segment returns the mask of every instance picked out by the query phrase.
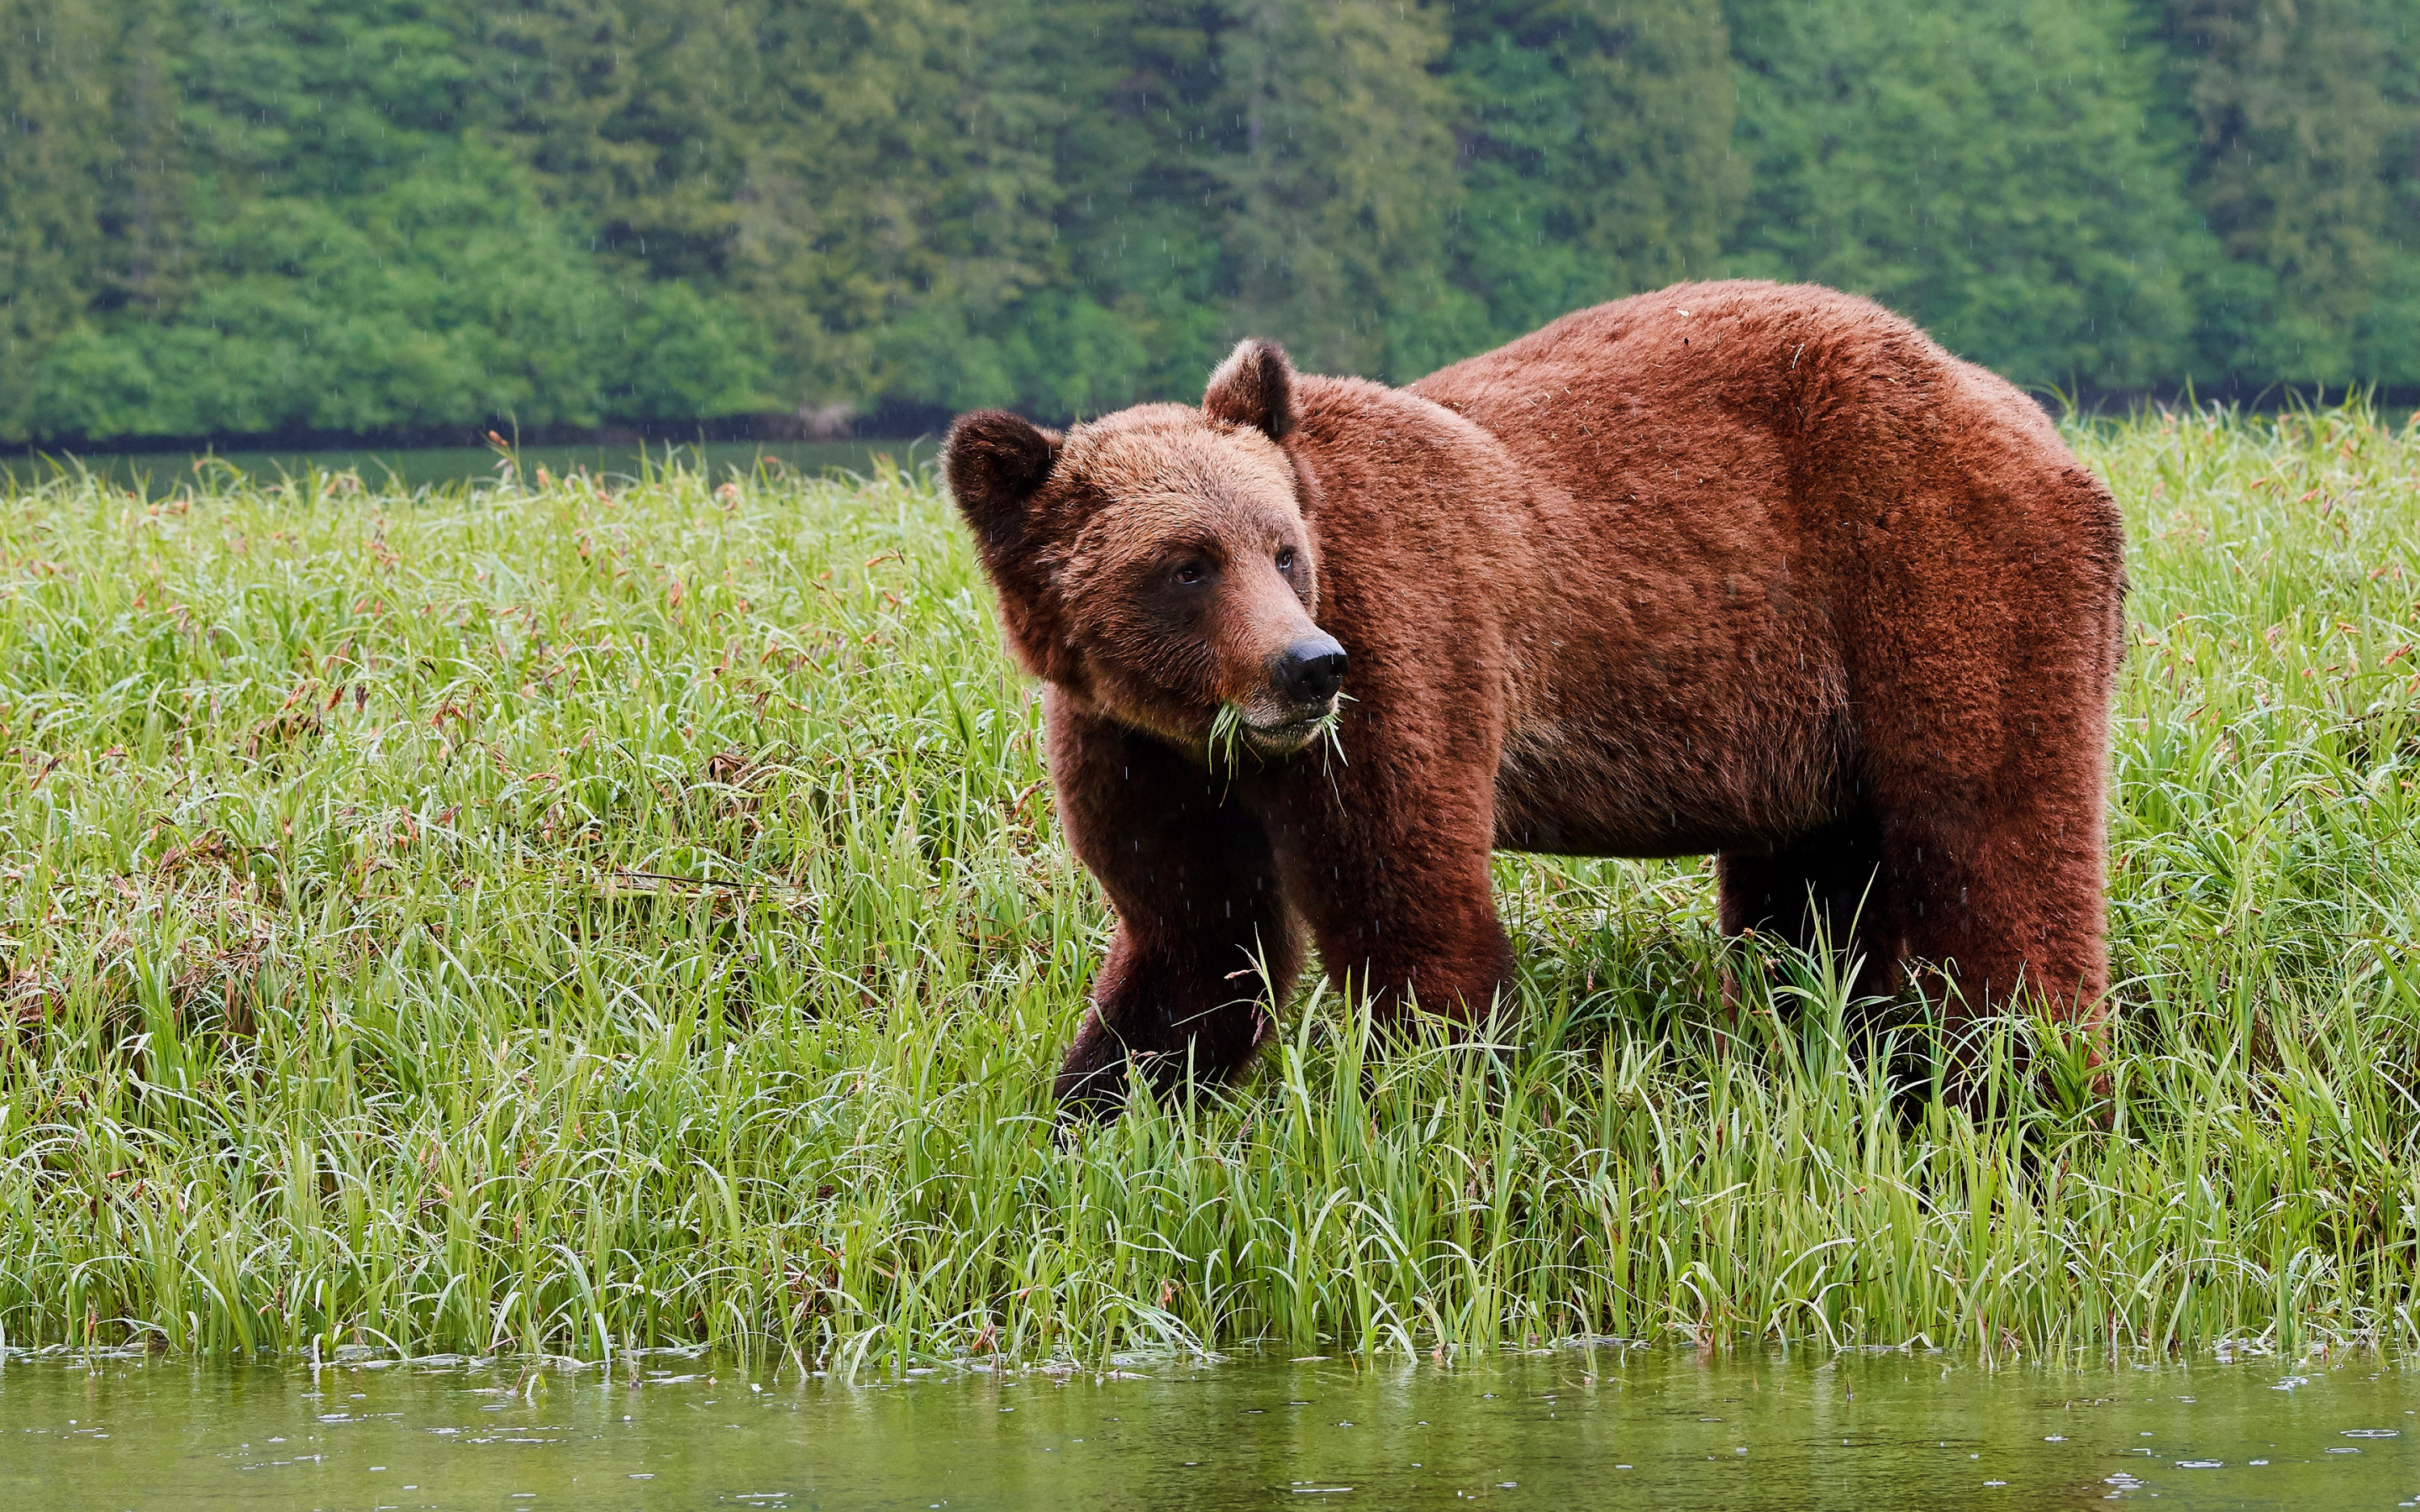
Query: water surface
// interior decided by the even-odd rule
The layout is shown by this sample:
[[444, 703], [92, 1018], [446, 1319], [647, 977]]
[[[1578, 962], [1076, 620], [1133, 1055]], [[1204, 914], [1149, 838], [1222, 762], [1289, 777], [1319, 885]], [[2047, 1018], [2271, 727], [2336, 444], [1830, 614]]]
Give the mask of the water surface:
[[1503, 1507], [2041, 1507], [2149, 1500], [2179, 1507], [2411, 1506], [2420, 1500], [2420, 1378], [2367, 1358], [2286, 1373], [2273, 1362], [2117, 1369], [1983, 1365], [1923, 1353], [1784, 1359], [1604, 1349], [1491, 1359], [1455, 1366], [1331, 1360], [1140, 1365], [1105, 1374], [950, 1370], [853, 1385], [659, 1353], [638, 1374], [447, 1360], [304, 1367], [58, 1355], [13, 1358], [0, 1372], [0, 1504], [15, 1507], [484, 1508], [582, 1507], [1047, 1508], [1498, 1505]]

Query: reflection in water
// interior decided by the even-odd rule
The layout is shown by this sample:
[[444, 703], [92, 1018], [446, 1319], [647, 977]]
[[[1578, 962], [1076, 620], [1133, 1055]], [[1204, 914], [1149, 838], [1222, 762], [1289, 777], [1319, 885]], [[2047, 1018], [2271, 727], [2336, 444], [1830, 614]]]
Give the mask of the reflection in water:
[[454, 1359], [230, 1367], [119, 1356], [15, 1355], [0, 1374], [0, 1504], [15, 1506], [447, 1507], [657, 1506], [1058, 1508], [1360, 1505], [1646, 1506], [2038, 1507], [2158, 1498], [2164, 1506], [2412, 1505], [2420, 1499], [2420, 1378], [2368, 1359], [2284, 1376], [2273, 1362], [2130, 1368], [1987, 1367], [1937, 1355], [1732, 1357], [1597, 1349], [1499, 1358], [1456, 1367], [1349, 1360], [1137, 1365], [1106, 1374], [938, 1370], [857, 1386], [665, 1353], [646, 1357], [638, 1375]]

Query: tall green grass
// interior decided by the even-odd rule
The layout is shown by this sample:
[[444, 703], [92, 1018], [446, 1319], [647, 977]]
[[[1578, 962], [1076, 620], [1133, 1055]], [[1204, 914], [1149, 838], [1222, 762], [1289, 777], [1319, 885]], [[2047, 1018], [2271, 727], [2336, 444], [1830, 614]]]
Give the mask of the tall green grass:
[[1978, 1119], [1930, 1094], [1927, 1041], [1863, 1054], [1823, 964], [1726, 953], [1702, 865], [1501, 859], [1497, 879], [1523, 961], [1520, 996], [1483, 1044], [1370, 1056], [1351, 1005], [1309, 995], [1251, 1085], [1056, 1138], [1046, 1087], [1106, 934], [1099, 897], [1055, 835], [1033, 695], [1004, 665], [971, 558], [928, 478], [890, 470], [855, 482], [667, 472], [380, 495], [345, 473], [264, 486], [207, 471], [157, 504], [70, 472], [0, 498], [0, 1328], [7, 1343], [151, 1340], [178, 1350], [292, 1350], [346, 1343], [580, 1355], [699, 1340], [855, 1367], [977, 1351], [1019, 1358], [1268, 1344], [1414, 1351], [1590, 1335], [2040, 1351], [2420, 1344], [2420, 850], [2419, 438], [2352, 408], [2257, 421], [2192, 413], [2077, 432], [2129, 512], [2136, 591], [2118, 743], [2112, 916], [2119, 1002], [2105, 1078], [1993, 1073], [1996, 1114]]

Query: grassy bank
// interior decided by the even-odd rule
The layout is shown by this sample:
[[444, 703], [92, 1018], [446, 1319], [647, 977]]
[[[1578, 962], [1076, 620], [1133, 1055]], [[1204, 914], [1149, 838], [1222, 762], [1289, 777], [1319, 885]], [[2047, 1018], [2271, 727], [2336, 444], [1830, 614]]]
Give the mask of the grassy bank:
[[2156, 419], [2080, 438], [2133, 521], [2135, 638], [2122, 692], [2112, 917], [2121, 1007], [2106, 1105], [2084, 1107], [2003, 1077], [2009, 1116], [1978, 1125], [1940, 1105], [1909, 1119], [1838, 1041], [1839, 1005], [1803, 963], [1776, 962], [1734, 1014], [1719, 1008], [1709, 874], [1698, 865], [1501, 860], [1498, 886], [1523, 959], [1523, 995], [1493, 1055], [1429, 1048], [1363, 1072], [1353, 1013], [1316, 997], [1245, 1091], [1054, 1141], [1044, 1089], [1106, 934], [1099, 899], [1055, 837], [1032, 696], [1003, 665], [981, 585], [944, 504], [923, 478], [555, 480], [384, 498], [340, 474], [266, 490], [205, 475], [163, 503], [66, 477], [0, 501], [0, 1321], [8, 1345], [149, 1337], [174, 1349], [307, 1349], [313, 1341], [573, 1353], [706, 1338], [861, 1363], [993, 1350], [1016, 1357], [1269, 1343], [1384, 1350], [1606, 1335], [2049, 1350], [2420, 1341], [2420, 437], [2354, 410], [2260, 423]]

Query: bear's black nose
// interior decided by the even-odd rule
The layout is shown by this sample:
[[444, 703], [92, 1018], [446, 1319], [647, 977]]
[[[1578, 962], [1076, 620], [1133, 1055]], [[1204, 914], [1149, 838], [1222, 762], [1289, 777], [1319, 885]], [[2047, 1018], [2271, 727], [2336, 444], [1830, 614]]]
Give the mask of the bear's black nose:
[[1347, 661], [1346, 652], [1331, 636], [1315, 634], [1292, 642], [1277, 658], [1276, 678], [1288, 698], [1299, 704], [1324, 703], [1337, 693], [1343, 681]]

